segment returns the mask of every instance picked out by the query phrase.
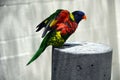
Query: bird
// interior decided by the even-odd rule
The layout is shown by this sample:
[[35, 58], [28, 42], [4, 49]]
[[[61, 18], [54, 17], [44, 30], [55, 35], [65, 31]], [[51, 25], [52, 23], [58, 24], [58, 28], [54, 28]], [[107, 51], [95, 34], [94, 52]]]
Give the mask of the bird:
[[36, 28], [37, 28], [36, 32], [40, 31], [43, 27], [44, 29], [44, 30], [42, 34], [42, 37], [43, 39], [39, 48], [35, 54], [33, 56], [27, 64], [28, 65], [38, 58], [48, 46], [58, 47], [62, 47], [63, 45], [66, 41], [71, 35], [72, 34], [76, 31], [76, 27], [77, 28], [80, 21], [87, 18], [84, 12], [79, 10], [74, 11], [70, 13], [68, 10], [62, 9], [57, 9], [56, 11], [47, 18], [44, 20], [39, 24], [38, 25]]

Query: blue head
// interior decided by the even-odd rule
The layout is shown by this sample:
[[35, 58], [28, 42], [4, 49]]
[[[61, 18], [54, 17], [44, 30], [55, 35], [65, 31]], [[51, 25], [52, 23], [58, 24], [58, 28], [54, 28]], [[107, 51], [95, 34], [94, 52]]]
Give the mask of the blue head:
[[81, 11], [75, 11], [71, 13], [75, 16], [74, 17], [76, 22], [79, 23], [82, 19], [86, 19], [85, 13]]

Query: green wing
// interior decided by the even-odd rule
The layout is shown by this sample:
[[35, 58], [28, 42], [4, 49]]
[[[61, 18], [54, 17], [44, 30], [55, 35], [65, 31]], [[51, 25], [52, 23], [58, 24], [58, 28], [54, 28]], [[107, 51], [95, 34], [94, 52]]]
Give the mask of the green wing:
[[44, 26], [45, 29], [43, 33], [42, 36], [43, 38], [46, 34], [48, 30], [49, 31], [50, 30], [52, 25], [56, 23], [56, 20], [55, 19], [62, 10], [63, 9], [57, 9], [59, 10], [55, 10], [57, 11], [51, 15], [37, 26], [37, 28], [36, 32], [40, 31]]

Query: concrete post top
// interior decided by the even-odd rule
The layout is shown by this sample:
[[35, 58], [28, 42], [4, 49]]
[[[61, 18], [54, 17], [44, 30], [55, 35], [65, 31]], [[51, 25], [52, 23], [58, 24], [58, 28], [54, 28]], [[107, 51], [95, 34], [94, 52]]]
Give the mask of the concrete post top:
[[63, 47], [59, 48], [56, 48], [54, 49], [65, 53], [76, 54], [103, 54], [104, 52], [104, 54], [107, 53], [111, 52], [112, 50], [113, 49], [109, 46], [104, 44], [99, 43], [87, 42], [68, 42], [64, 44]]

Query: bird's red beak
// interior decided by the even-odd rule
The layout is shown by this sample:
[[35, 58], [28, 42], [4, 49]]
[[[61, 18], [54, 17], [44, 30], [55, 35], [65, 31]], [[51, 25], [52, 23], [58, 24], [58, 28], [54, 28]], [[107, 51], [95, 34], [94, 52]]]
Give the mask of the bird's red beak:
[[87, 18], [85, 15], [81, 18], [84, 19], [86, 20]]

